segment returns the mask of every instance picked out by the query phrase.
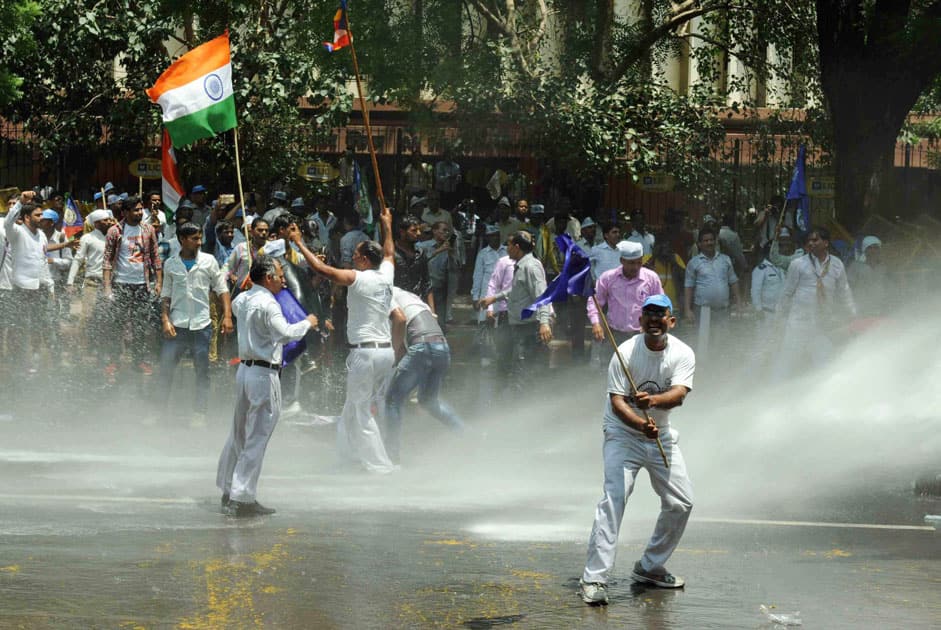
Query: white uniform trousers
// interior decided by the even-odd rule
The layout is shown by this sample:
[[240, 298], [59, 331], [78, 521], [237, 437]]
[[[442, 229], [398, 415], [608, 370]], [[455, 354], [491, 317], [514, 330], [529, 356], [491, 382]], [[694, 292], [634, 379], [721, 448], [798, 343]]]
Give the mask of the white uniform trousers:
[[341, 458], [358, 462], [369, 472], [380, 473], [392, 472], [395, 468], [385, 449], [377, 421], [373, 415], [373, 408], [380, 414], [384, 411], [386, 394], [394, 369], [394, 351], [390, 348], [353, 348], [346, 359], [347, 375], [346, 399], [340, 420], [337, 425], [337, 448]]
[[258, 481], [266, 448], [281, 413], [281, 386], [278, 372], [269, 368], [240, 364], [236, 376], [236, 401], [232, 429], [220, 457], [217, 475], [217, 487], [228, 494], [233, 501], [252, 503], [255, 499]]
[[651, 538], [641, 560], [643, 570], [654, 573], [665, 573], [665, 566], [683, 535], [693, 503], [693, 494], [684, 459], [677, 444], [677, 433], [673, 430], [661, 431], [661, 441], [670, 465], [669, 470], [665, 467], [655, 441], [629, 434], [627, 429], [605, 427], [605, 437], [603, 449], [604, 465], [604, 496], [597, 505], [594, 523], [589, 541], [586, 566], [582, 578], [585, 582], [607, 583], [616, 558], [618, 535], [627, 501], [631, 494], [638, 471], [642, 468], [647, 469], [653, 489], [661, 499], [661, 511]]

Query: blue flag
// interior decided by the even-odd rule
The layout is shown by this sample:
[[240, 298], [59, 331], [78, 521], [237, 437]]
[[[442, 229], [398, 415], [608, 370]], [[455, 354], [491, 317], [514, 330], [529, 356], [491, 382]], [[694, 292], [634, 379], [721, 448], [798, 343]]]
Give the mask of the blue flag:
[[83, 231], [84, 225], [82, 214], [75, 200], [67, 193], [63, 218], [63, 230], [68, 237], [72, 237], [77, 234]]
[[[294, 295], [289, 289], [284, 288], [274, 296], [280, 307], [285, 318], [290, 325], [301, 321], [307, 317], [307, 314], [303, 307]], [[286, 366], [298, 357], [306, 350], [306, 340], [302, 337], [300, 340], [289, 342], [283, 346], [282, 366]]]
[[560, 252], [564, 257], [564, 262], [560, 273], [548, 286], [545, 292], [539, 297], [535, 303], [522, 311], [520, 319], [526, 319], [532, 316], [537, 309], [555, 302], [566, 301], [569, 295], [590, 296], [594, 291], [594, 285], [589, 258], [585, 252], [575, 244], [572, 238], [567, 234], [563, 234], [555, 238], [555, 242]]
[[809, 197], [807, 191], [805, 172], [806, 152], [805, 145], [800, 145], [798, 156], [794, 169], [789, 189], [786, 198], [787, 201], [797, 201], [795, 209], [795, 220], [797, 229], [801, 234], [806, 234], [810, 229]]

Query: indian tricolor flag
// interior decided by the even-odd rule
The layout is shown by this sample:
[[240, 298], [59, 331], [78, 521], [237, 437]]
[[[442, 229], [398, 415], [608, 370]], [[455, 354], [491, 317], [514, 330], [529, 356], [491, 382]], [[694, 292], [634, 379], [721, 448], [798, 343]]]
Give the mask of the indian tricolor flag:
[[151, 100], [161, 106], [163, 113], [163, 121], [174, 147], [181, 147], [196, 141], [233, 128], [237, 126], [232, 81], [229, 39], [228, 32], [196, 48], [182, 56], [167, 69], [147, 93]]
[[168, 219], [172, 218], [184, 194], [185, 190], [179, 178], [176, 159], [168, 132], [164, 128], [162, 142], [162, 202], [165, 211], [169, 214]]

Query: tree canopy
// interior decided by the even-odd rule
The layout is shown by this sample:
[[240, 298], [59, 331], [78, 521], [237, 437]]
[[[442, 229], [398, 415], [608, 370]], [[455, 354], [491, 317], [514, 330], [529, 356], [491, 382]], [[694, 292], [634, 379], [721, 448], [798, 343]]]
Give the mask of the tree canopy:
[[[397, 104], [417, 132], [434, 130], [443, 115], [459, 132], [457, 150], [498, 141], [493, 129], [512, 127], [528, 153], [585, 173], [669, 171], [685, 182], [700, 182], [706, 159], [724, 137], [719, 117], [731, 112], [752, 117], [754, 129], [774, 143], [808, 137], [824, 161], [832, 160], [838, 175], [840, 214], [874, 206], [886, 156], [915, 102], [935, 83], [940, 69], [939, 0], [764, 0], [638, 0], [626, 14], [615, 11], [616, 0], [350, 0], [351, 25], [372, 101]], [[353, 75], [347, 52], [325, 53], [319, 42], [330, 39], [335, 0], [208, 0], [196, 4], [182, 0], [127, 1], [19, 0], [4, 4], [4, 17], [20, 27], [4, 44], [4, 60], [0, 65], [0, 116], [26, 123], [30, 140], [46, 155], [59, 155], [76, 168], [91, 167], [86, 157], [105, 145], [130, 157], [158, 138], [159, 112], [143, 95], [170, 59], [230, 28], [235, 88], [246, 173], [260, 185], [289, 177], [315, 144], [347, 121], [354, 104], [347, 86]], [[183, 151], [183, 167], [201, 170], [231, 164], [230, 139], [220, 138]], [[676, 81], [666, 61], [678, 58], [692, 81]]]

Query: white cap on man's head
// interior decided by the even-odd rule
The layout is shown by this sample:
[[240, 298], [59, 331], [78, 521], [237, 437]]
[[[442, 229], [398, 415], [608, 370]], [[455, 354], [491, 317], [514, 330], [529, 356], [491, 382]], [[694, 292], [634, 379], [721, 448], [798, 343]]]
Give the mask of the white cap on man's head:
[[110, 216], [109, 211], [100, 209], [92, 212], [86, 217], [86, 221], [87, 221], [93, 224], [96, 222], [108, 219]]
[[596, 223], [592, 218], [588, 217], [581, 222], [581, 229], [596, 226]]
[[485, 235], [499, 234], [500, 230], [499, 226], [492, 224], [487, 224], [485, 230]]
[[621, 259], [632, 260], [643, 258], [643, 246], [639, 243], [631, 241], [622, 241], [617, 244], [617, 248]]
[[510, 207], [511, 205], [510, 201], [509, 200], [505, 195], [498, 200], [497, 206], [503, 206]]

